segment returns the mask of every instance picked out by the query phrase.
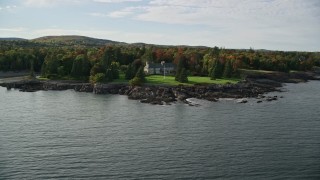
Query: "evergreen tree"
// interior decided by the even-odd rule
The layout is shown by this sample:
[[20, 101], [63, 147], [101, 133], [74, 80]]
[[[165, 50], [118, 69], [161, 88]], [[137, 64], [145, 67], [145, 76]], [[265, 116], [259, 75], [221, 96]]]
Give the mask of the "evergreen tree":
[[134, 77], [134, 74], [132, 65], [131, 62], [128, 66], [128, 67], [125, 74], [125, 79], [130, 80]]
[[31, 56], [29, 57], [30, 59], [30, 75], [28, 75], [32, 78], [35, 78], [34, 67], [35, 56]]
[[73, 65], [71, 71], [71, 76], [76, 77], [74, 78], [88, 77], [90, 74], [90, 66], [91, 66], [89, 61], [88, 60], [87, 56], [85, 54], [81, 54], [77, 56], [73, 62]]
[[210, 78], [212, 79], [221, 78], [222, 76], [223, 70], [223, 66], [219, 60], [216, 60], [211, 69]]
[[225, 65], [223, 75], [223, 77], [230, 78], [232, 75], [233, 70], [232, 67], [231, 62], [228, 60]]
[[77, 57], [73, 62], [72, 68], [71, 71], [71, 76], [76, 77], [74, 78], [78, 78], [82, 76], [82, 62], [81, 58], [79, 58]]
[[215, 57], [213, 58], [216, 58], [217, 59], [220, 55], [221, 50], [216, 46], [211, 50], [211, 55]]
[[143, 83], [145, 81], [145, 77], [144, 68], [141, 66], [138, 70], [135, 76], [135, 77], [139, 78]]
[[188, 76], [187, 78], [188, 74], [186, 68], [182, 68], [179, 78], [179, 82], [183, 83], [187, 83], [188, 81]]
[[[180, 82], [185, 81], [185, 79], [187, 79], [187, 61], [185, 56], [182, 53], [177, 56], [178, 60], [178, 64], [176, 73], [175, 78], [175, 80]], [[182, 71], [184, 71], [183, 74], [182, 76]], [[185, 78], [181, 79], [181, 77], [183, 77]], [[184, 76], [186, 76], [186, 78], [185, 77]], [[186, 70], [183, 70], [184, 69]]]
[[104, 52], [102, 59], [103, 65], [108, 69], [112, 62], [113, 60], [114, 62], [114, 55], [113, 48], [111, 47], [107, 47]]
[[106, 69], [105, 73], [106, 75], [106, 81], [110, 82], [114, 80], [115, 79], [119, 79], [119, 69], [117, 65], [113, 63], [116, 63], [114, 62], [113, 62], [110, 67], [111, 68]]
[[119, 74], [120, 64], [117, 62], [112, 62], [111, 65], [111, 69], [113, 78], [115, 79], [119, 79]]
[[116, 71], [112, 64], [115, 60], [115, 55], [113, 47], [107, 47], [104, 52], [102, 59], [103, 66], [105, 67], [105, 77], [106, 81], [110, 82], [114, 80], [114, 79], [119, 77], [119, 75]]
[[44, 77], [46, 76], [46, 64], [44, 61], [41, 66], [41, 76]]
[[216, 75], [216, 67], [214, 64], [214, 66], [210, 68], [209, 75], [210, 79], [213, 80], [217, 78]]
[[87, 52], [85, 52], [82, 57], [82, 76], [85, 76], [86, 77], [90, 75], [91, 65], [89, 60], [88, 59]]
[[114, 55], [114, 61], [119, 62], [120, 62], [123, 57], [121, 52], [121, 48], [119, 47], [114, 47], [113, 53]]
[[133, 71], [132, 69], [133, 75], [134, 77], [137, 73], [140, 67], [144, 67], [145, 66], [145, 62], [144, 64], [141, 59], [138, 59], [134, 60], [132, 64], [132, 67]]
[[219, 62], [221, 50], [217, 47], [215, 46], [211, 51], [209, 55], [211, 57], [210, 66], [208, 73], [209, 77], [212, 79], [220, 78], [222, 76], [223, 70], [223, 66], [220, 61]]
[[45, 58], [45, 60], [42, 66], [41, 72], [42, 76], [48, 77], [48, 76], [52, 75], [56, 75], [58, 72], [57, 71], [59, 64], [59, 62], [53, 54], [54, 53], [48, 53]]
[[51, 74], [57, 74], [57, 70], [59, 65], [59, 61], [57, 59], [53, 54], [51, 58], [51, 59], [47, 64], [47, 70], [48, 72], [46, 73]]

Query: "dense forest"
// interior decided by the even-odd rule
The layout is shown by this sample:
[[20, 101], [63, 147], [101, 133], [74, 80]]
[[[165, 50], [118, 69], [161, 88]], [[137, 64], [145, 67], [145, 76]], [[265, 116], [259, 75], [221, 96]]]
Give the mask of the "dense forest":
[[289, 52], [279, 51], [257, 50], [252, 49], [246, 50], [225, 49], [216, 47], [212, 48], [206, 47], [172, 46], [163, 46], [143, 44], [132, 44], [118, 43], [111, 41], [106, 45], [102, 45], [103, 40], [96, 44], [92, 40], [87, 43], [84, 41], [59, 41], [59, 43], [52, 41], [8, 41], [2, 40], [0, 43], [0, 71], [17, 71], [28, 70], [40, 73], [42, 77], [90, 80], [92, 82], [109, 82], [119, 78], [119, 74], [123, 73], [128, 80], [138, 77], [140, 81], [143, 81], [144, 74], [143, 69], [145, 62], [161, 63], [163, 61], [167, 63], [173, 63], [177, 65], [176, 72], [176, 81], [185, 82], [188, 75], [201, 76], [208, 76], [214, 79], [215, 78], [239, 76], [238, 69], [249, 69], [266, 70], [288, 72], [292, 70], [301, 71], [311, 70], [315, 66], [320, 66], [320, 52]]

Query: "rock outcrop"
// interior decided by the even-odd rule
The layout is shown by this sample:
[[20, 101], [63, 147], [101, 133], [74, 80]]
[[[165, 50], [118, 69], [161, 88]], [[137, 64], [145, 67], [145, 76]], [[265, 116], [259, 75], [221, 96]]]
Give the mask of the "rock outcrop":
[[[261, 103], [263, 98], [267, 101], [273, 101], [279, 98], [275, 96], [271, 97], [265, 97], [263, 94], [274, 91], [279, 91], [278, 88], [282, 86], [281, 82], [291, 81], [292, 77], [304, 80], [309, 79], [317, 79], [307, 73], [301, 74], [296, 73], [295, 75], [285, 75], [281, 76], [277, 74], [269, 75], [265, 75], [262, 77], [249, 77], [245, 80], [236, 84], [227, 84], [223, 85], [219, 84], [186, 86], [181, 85], [177, 86], [155, 85], [134, 86], [130, 86], [126, 84], [116, 84], [112, 83], [106, 84], [92, 84], [84, 82], [70, 81], [55, 81], [51, 80], [47, 81], [33, 80], [25, 80], [16, 82], [4, 83], [0, 84], [0, 86], [6, 87], [8, 89], [15, 88], [25, 92], [32, 92], [40, 90], [63, 90], [72, 89], [79, 92], [91, 92], [97, 94], [114, 94], [127, 95], [129, 99], [138, 100], [143, 103], [158, 104], [158, 105], [169, 104], [175, 101], [180, 101], [188, 103], [185, 99], [192, 98], [202, 99], [210, 101], [218, 101], [219, 98], [230, 98], [243, 99], [253, 97], [255, 97], [260, 100], [256, 103]], [[282, 78], [280, 81], [276, 81], [278, 75]], [[247, 103], [244, 99], [241, 103]]]
[[79, 92], [92, 92], [96, 94], [114, 94], [127, 95], [129, 99], [138, 100], [143, 103], [158, 104], [160, 105], [165, 104], [169, 104], [175, 101], [181, 101], [185, 102], [187, 98], [194, 98], [203, 99], [211, 101], [216, 101], [220, 98], [239, 98], [256, 97], [260, 94], [276, 90], [276, 88], [272, 86], [262, 85], [257, 85], [257, 83], [243, 82], [236, 84], [232, 84], [220, 85], [216, 84], [208, 85], [184, 86], [169, 86], [159, 85], [131, 86], [124, 84], [96, 84], [68, 81], [49, 81], [27, 80], [17, 82], [7, 83], [0, 84], [0, 85], [9, 88], [7, 89], [15, 88], [25, 92], [32, 92], [40, 90], [63, 90], [72, 89]]

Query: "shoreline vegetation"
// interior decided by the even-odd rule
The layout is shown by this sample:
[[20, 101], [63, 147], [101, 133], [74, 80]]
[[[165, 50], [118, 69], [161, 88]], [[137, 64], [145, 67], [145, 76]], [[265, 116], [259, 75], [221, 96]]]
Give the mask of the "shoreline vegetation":
[[[178, 100], [185, 102], [189, 98], [196, 98], [216, 101], [220, 98], [242, 98], [255, 97], [267, 100], [276, 100], [276, 97], [263, 97], [265, 93], [272, 91], [279, 91], [283, 83], [292, 83], [303, 82], [313, 79], [317, 79], [315, 72], [319, 72], [320, 60], [320, 52], [297, 52], [244, 49], [228, 49], [216, 47], [190, 46], [167, 46], [139, 43], [130, 44], [79, 36], [50, 36], [29, 40], [0, 40], [0, 78], [10, 78], [0, 80], [0, 85], [8, 89], [16, 88], [26, 92], [32, 92], [40, 90], [59, 90], [72, 89], [82, 92], [92, 92], [98, 94], [119, 94], [126, 95], [131, 99], [137, 99], [144, 103], [159, 104], [169, 104]], [[30, 78], [21, 78], [13, 76], [27, 76]]]

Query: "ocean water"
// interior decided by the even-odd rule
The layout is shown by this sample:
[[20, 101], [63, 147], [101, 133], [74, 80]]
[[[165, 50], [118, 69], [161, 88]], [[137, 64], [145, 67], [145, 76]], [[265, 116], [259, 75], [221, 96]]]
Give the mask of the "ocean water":
[[22, 92], [0, 88], [0, 179], [220, 179], [320, 179], [320, 81], [312, 81], [307, 83], [295, 84], [287, 84], [284, 88], [286, 92], [271, 93], [271, 95], [285, 96], [277, 101], [256, 103], [257, 99], [251, 99], [245, 104], [238, 104], [233, 100], [222, 100], [218, 102], [212, 102], [193, 100], [202, 106], [194, 107], [179, 103], [169, 106], [158, 106], [143, 104], [133, 100], [128, 100], [126, 96], [114, 95], [97, 95], [90, 93], [81, 93], [70, 90], [66, 91], [41, 91], [30, 93]]

